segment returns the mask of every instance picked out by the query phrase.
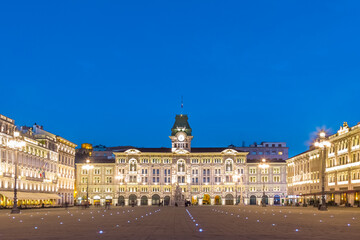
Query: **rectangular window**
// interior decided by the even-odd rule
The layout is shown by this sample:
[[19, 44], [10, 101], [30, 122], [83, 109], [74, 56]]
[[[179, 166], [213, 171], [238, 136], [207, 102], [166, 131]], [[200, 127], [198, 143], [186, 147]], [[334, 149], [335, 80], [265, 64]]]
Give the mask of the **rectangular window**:
[[261, 178], [263, 183], [269, 182], [268, 181], [268, 176], [262, 176]]
[[250, 176], [249, 181], [253, 183], [257, 182], [256, 181], [256, 177], [254, 176]]
[[126, 163], [126, 159], [124, 158], [119, 158], [118, 161], [118, 163]]
[[81, 183], [85, 183], [83, 184], [87, 183], [88, 178], [86, 177], [82, 177], [81, 179]]
[[276, 174], [280, 174], [280, 167], [274, 167], [273, 169], [273, 173]]
[[96, 184], [100, 183], [100, 177], [94, 177], [94, 183]]
[[221, 158], [215, 158], [214, 161], [214, 163], [221, 163], [221, 161], [222, 163]]
[[280, 182], [280, 176], [273, 176], [273, 182]]
[[106, 183], [112, 183], [112, 177], [106, 177]]
[[191, 159], [191, 163], [194, 164], [198, 164], [199, 163], [199, 159], [195, 158], [196, 159]]

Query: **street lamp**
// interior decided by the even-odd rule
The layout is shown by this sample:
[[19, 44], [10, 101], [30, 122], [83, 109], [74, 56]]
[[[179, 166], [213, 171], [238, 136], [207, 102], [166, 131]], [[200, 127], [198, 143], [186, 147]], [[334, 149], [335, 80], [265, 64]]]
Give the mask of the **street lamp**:
[[[266, 159], [262, 159], [262, 161], [263, 162], [259, 163], [259, 168], [263, 169], [264, 171], [265, 174], [265, 169], [269, 168], [269, 164], [266, 163]], [[263, 192], [262, 203], [262, 207], [266, 207], [265, 196], [265, 178], [263, 178]]]
[[14, 202], [13, 207], [11, 211], [11, 214], [16, 214], [20, 213], [20, 210], [17, 205], [17, 189], [18, 169], [18, 151], [22, 149], [25, 145], [25, 142], [20, 139], [20, 133], [16, 131], [15, 133], [14, 131], [14, 139], [9, 141], [8, 140], [7, 146], [12, 149], [14, 150], [15, 154], [14, 164], [15, 164], [14, 184]]
[[94, 167], [94, 166], [89, 164], [90, 162], [90, 160], [86, 160], [86, 162], [87, 164], [82, 166], [82, 170], [83, 169], [87, 170], [88, 175], [87, 182], [86, 198], [86, 205], [88, 208], [89, 204], [89, 200], [88, 202], [89, 196], [88, 197], [89, 187], [89, 176], [90, 178], [89, 170], [93, 169]]
[[240, 199], [238, 199], [238, 188], [239, 184], [241, 187], [241, 184], [242, 180], [241, 182], [242, 175], [243, 174], [239, 173], [234, 176], [235, 177], [234, 181], [235, 179], [235, 185], [236, 201], [236, 205], [238, 205], [241, 201], [241, 189], [240, 192]]
[[321, 150], [322, 158], [323, 158], [321, 161], [321, 172], [322, 176], [321, 178], [322, 190], [322, 194], [321, 205], [319, 209], [321, 211], [327, 211], [326, 201], [325, 196], [325, 171], [326, 153], [327, 147], [331, 147], [331, 143], [327, 140], [326, 133], [323, 131], [322, 130], [319, 134], [319, 138], [315, 141], [314, 145], [315, 147], [320, 149]]

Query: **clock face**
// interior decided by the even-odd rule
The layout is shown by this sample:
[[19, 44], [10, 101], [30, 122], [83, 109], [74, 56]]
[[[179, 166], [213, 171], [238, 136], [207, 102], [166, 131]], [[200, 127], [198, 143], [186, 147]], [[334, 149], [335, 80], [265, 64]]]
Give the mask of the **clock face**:
[[179, 142], [180, 141], [184, 141], [185, 140], [185, 136], [182, 134], [181, 133], [178, 137]]

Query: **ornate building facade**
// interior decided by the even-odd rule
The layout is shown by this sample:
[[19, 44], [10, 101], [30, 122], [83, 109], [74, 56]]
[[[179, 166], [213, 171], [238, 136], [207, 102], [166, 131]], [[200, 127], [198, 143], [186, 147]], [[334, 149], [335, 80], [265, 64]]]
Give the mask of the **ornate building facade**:
[[[90, 163], [86, 163], [84, 158], [77, 160], [77, 201], [85, 200], [87, 193], [92, 204], [103, 204], [108, 201], [113, 204], [128, 205], [132, 204], [141, 205], [155, 205], [161, 203], [165, 205], [173, 205], [176, 186], [180, 186], [184, 198], [194, 204], [207, 205], [260, 204], [263, 194], [268, 204], [282, 204], [286, 195], [286, 161], [268, 161], [269, 168], [261, 171], [259, 167], [260, 160], [247, 161], [248, 152], [236, 150], [232, 148], [204, 148], [192, 147], [193, 134], [186, 115], [176, 115], [174, 124], [171, 130], [171, 148], [145, 148], [123, 147], [112, 147], [113, 157], [105, 152], [103, 157], [93, 155], [89, 157]], [[91, 164], [92, 169], [85, 167]]]
[[[13, 202], [15, 182], [15, 178], [17, 175], [18, 203], [19, 206], [30, 207], [43, 204], [49, 206], [57, 205], [65, 201], [71, 204], [73, 203], [73, 199], [75, 172], [74, 158], [76, 145], [60, 137], [43, 130], [42, 126], [36, 125], [29, 127], [23, 126], [17, 129], [14, 120], [8, 118], [0, 114], [0, 205], [3, 207], [13, 206]], [[68, 175], [62, 175], [61, 169], [63, 164], [61, 160], [64, 153], [72, 156], [72, 164], [70, 161], [66, 166]], [[15, 140], [23, 144], [18, 149], [12, 148], [11, 143]], [[67, 194], [67, 199], [63, 199], [63, 194]], [[68, 146], [65, 151], [62, 144]]]
[[[330, 142], [330, 147], [326, 148], [325, 156], [321, 150], [313, 148], [305, 152], [291, 158], [287, 159], [287, 171], [288, 193], [293, 201], [303, 203], [310, 203], [318, 200], [321, 196], [321, 184], [322, 174], [325, 173], [325, 187], [326, 201], [331, 204], [343, 205], [347, 204], [354, 205], [359, 205], [360, 183], [360, 144], [359, 140], [360, 136], [360, 123], [350, 128], [346, 122], [335, 134], [330, 136], [326, 139]], [[321, 171], [322, 164], [325, 164], [325, 170]]]

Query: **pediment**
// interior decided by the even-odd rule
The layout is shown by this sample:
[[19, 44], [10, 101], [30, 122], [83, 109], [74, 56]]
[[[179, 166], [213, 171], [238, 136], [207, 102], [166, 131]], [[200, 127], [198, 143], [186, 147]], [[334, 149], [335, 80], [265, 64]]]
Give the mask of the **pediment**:
[[226, 149], [221, 152], [222, 154], [231, 155], [235, 155], [239, 152], [233, 149]]
[[177, 154], [189, 154], [190, 152], [184, 149], [176, 149], [174, 153]]
[[136, 149], [129, 149], [124, 152], [127, 154], [132, 155], [136, 155], [141, 154], [141, 151], [140, 151]]

